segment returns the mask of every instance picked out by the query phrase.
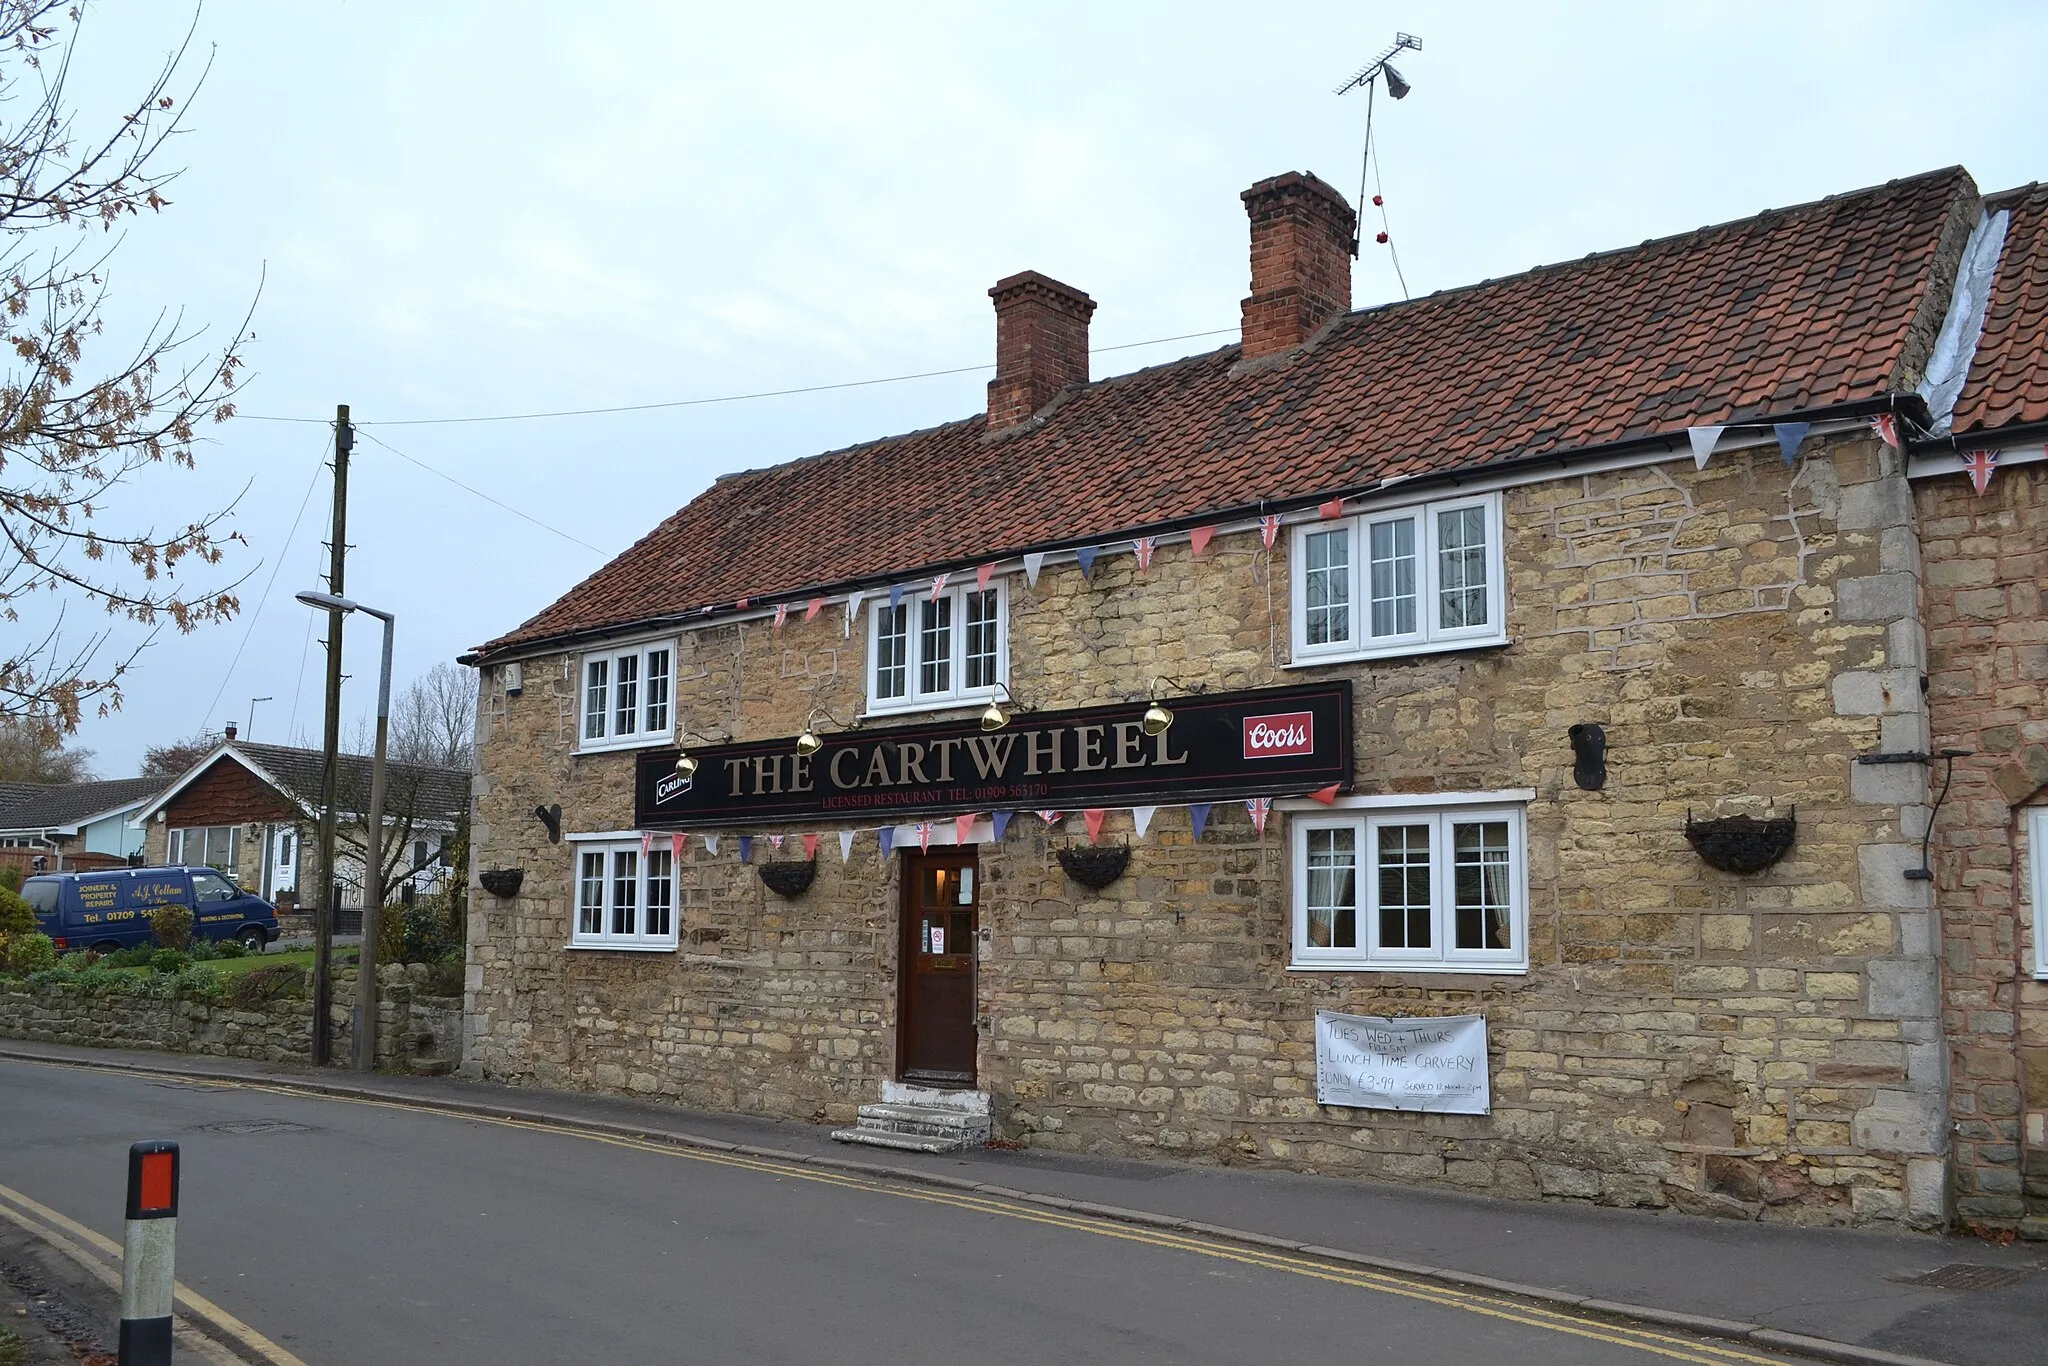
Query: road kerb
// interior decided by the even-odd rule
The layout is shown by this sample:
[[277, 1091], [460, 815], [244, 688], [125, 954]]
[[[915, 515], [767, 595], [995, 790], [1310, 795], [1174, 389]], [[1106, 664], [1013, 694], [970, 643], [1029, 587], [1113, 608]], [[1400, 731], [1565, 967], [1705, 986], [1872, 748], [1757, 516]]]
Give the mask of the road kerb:
[[514, 1121], [785, 1162], [877, 1179], [961, 1189], [1120, 1222], [1175, 1229], [1258, 1248], [1277, 1249], [1468, 1289], [1480, 1289], [1544, 1303], [1786, 1351], [1854, 1366], [1953, 1366], [1940, 1361], [1658, 1307], [1591, 1299], [1557, 1289], [1523, 1284], [1449, 1268], [1402, 1262], [1238, 1229], [972, 1181], [944, 1174], [719, 1140], [678, 1130], [663, 1130], [536, 1109], [415, 1095], [405, 1091], [277, 1074], [258, 1074], [40, 1053], [0, 1046], [0, 1058], [274, 1088], [347, 1099], [368, 1100], [426, 1111]]

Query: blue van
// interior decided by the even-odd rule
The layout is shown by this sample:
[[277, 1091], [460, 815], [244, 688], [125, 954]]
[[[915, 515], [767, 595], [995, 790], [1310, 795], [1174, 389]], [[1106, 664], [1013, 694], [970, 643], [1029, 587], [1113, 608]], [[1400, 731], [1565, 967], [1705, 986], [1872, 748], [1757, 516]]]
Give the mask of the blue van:
[[236, 939], [252, 952], [261, 952], [280, 932], [274, 905], [242, 890], [228, 877], [211, 867], [190, 867], [129, 868], [88, 872], [38, 875], [25, 880], [20, 893], [36, 913], [39, 930], [52, 938], [59, 953], [79, 948], [105, 952], [153, 943], [150, 914], [159, 907], [178, 903], [192, 909], [194, 941]]

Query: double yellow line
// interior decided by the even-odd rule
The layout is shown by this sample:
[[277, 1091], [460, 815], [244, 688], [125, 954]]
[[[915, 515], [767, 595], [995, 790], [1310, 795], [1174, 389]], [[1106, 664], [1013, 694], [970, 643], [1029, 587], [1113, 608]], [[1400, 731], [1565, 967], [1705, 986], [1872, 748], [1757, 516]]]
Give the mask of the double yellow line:
[[[236, 1089], [438, 1115], [482, 1124], [547, 1134], [894, 1198], [911, 1200], [1155, 1247], [1399, 1297], [1538, 1329], [1626, 1348], [1651, 1356], [1703, 1366], [1785, 1366], [1787, 1358], [1761, 1355], [1737, 1347], [1623, 1324], [1513, 1298], [1334, 1264], [1307, 1256], [1245, 1246], [1222, 1239], [1122, 1223], [997, 1197], [878, 1179], [791, 1162], [590, 1131], [567, 1124], [479, 1114], [432, 1104], [338, 1095], [283, 1085], [237, 1081], [212, 1084]], [[224, 1326], [279, 1366], [305, 1366], [295, 1357], [181, 1286], [178, 1298]], [[0, 1197], [18, 1202], [119, 1257], [118, 1246], [1, 1186]], [[162, 1074], [131, 1072], [157, 1080]], [[127, 1070], [94, 1065], [93, 1070]]]

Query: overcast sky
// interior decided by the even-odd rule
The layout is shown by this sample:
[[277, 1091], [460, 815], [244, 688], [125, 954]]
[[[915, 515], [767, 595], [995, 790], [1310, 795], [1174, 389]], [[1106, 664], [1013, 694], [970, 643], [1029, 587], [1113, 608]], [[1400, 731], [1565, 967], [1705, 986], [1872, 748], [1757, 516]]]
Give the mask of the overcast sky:
[[[1098, 348], [1235, 327], [1248, 273], [1241, 190], [1264, 176], [1304, 168], [1356, 194], [1364, 102], [1330, 90], [1405, 29], [1426, 43], [1397, 61], [1414, 94], [1377, 110], [1387, 215], [1409, 290], [1417, 295], [1961, 162], [1987, 191], [2048, 176], [2039, 89], [2048, 13], [2041, 5], [1736, 4], [1586, 6], [1388, 4], [764, 5], [208, 0], [194, 49], [213, 66], [172, 155], [186, 170], [164, 215], [130, 228], [111, 275], [117, 327], [174, 307], [225, 336], [263, 283], [242, 419], [208, 432], [196, 473], [156, 472], [106, 516], [167, 521], [240, 495], [227, 577], [247, 575], [242, 619], [186, 637], [160, 636], [144, 655], [121, 712], [82, 727], [101, 777], [133, 773], [146, 746], [251, 716], [257, 740], [318, 743], [323, 665], [312, 614], [291, 601], [325, 566], [327, 420], [346, 401], [366, 433], [530, 516], [526, 521], [363, 439], [351, 471], [349, 593], [399, 613], [399, 680], [521, 623], [718, 476], [966, 415], [982, 407], [986, 371], [814, 394], [573, 419], [431, 425], [375, 424], [700, 399], [989, 364], [994, 354], [989, 284], [1032, 267], [1091, 292]], [[190, 21], [171, 0], [95, 0], [78, 57], [83, 125], [139, 86]], [[348, 716], [374, 706], [376, 639], [367, 625], [348, 634]], [[1223, 344], [1225, 335], [1097, 354], [1098, 378]], [[1359, 306], [1401, 297], [1389, 253], [1368, 242], [1353, 279]]]

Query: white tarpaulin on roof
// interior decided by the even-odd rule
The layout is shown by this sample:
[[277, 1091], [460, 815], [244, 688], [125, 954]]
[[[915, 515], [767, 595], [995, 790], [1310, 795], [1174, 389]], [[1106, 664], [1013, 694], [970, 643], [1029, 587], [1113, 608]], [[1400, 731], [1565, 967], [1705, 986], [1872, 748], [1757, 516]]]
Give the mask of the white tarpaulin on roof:
[[1490, 1091], [1484, 1015], [1396, 1019], [1317, 1011], [1316, 1026], [1318, 1100], [1324, 1104], [1350, 1107], [1477, 1114], [1490, 1113]]

